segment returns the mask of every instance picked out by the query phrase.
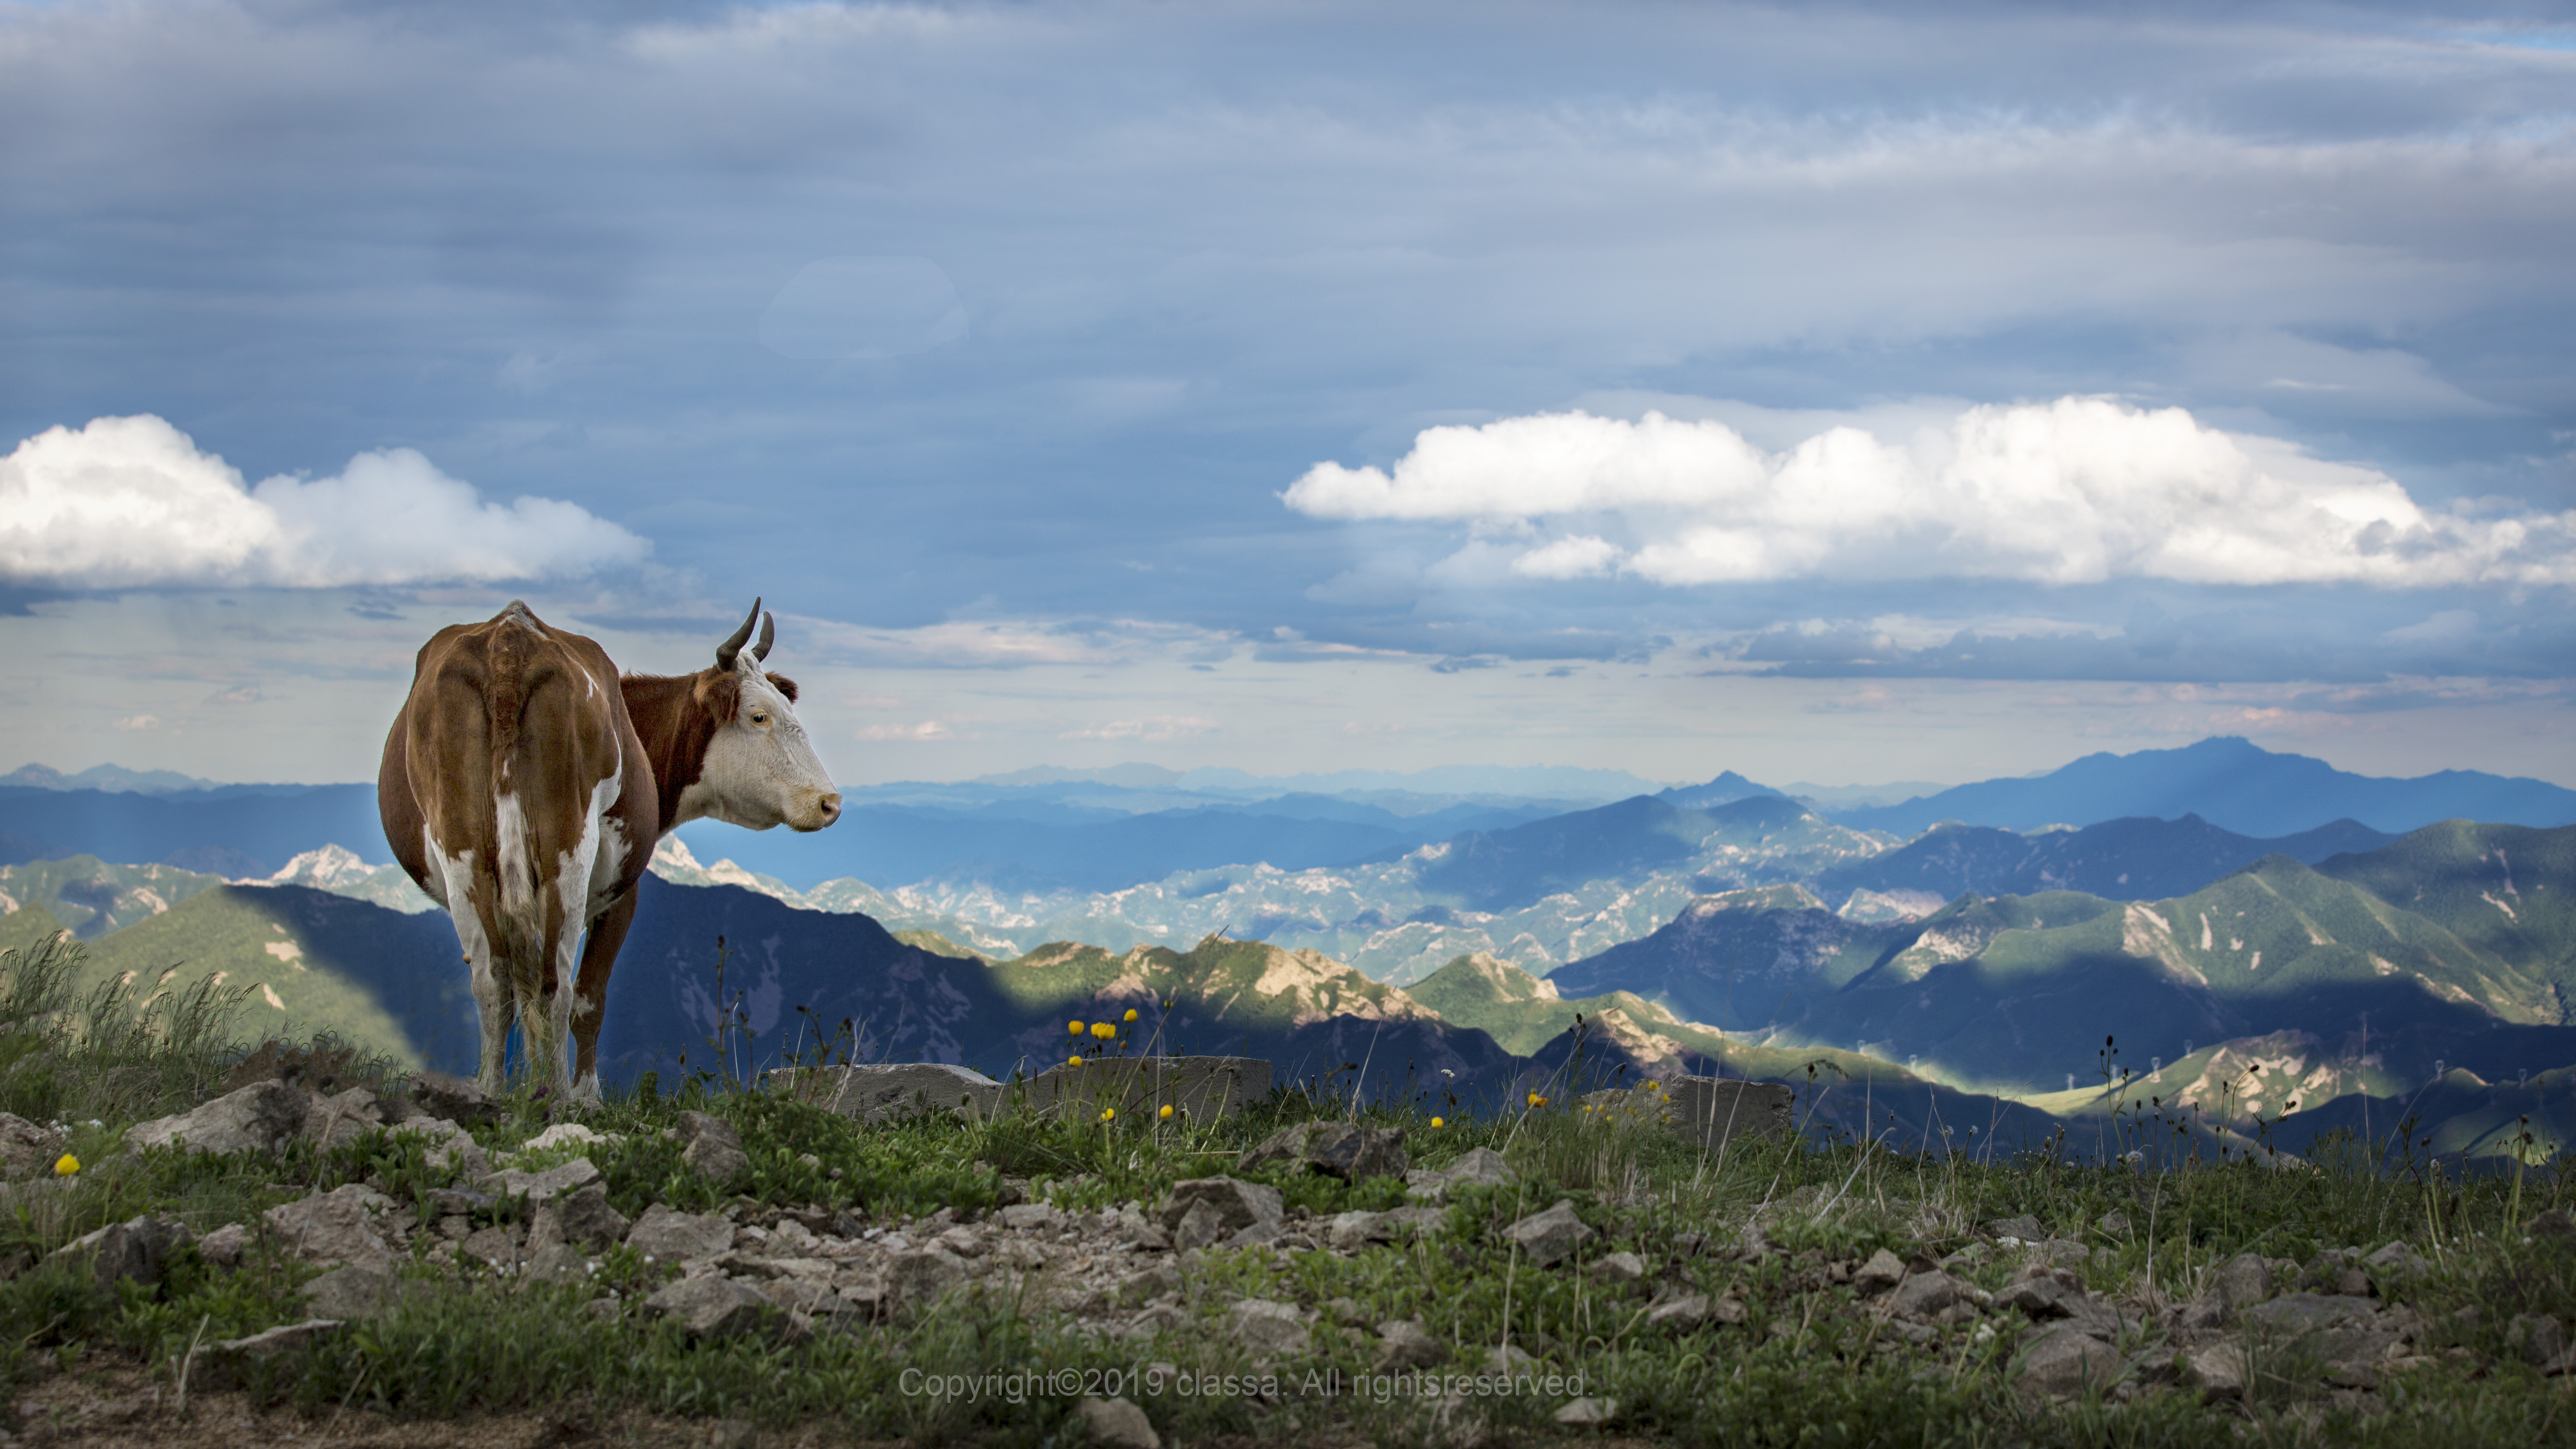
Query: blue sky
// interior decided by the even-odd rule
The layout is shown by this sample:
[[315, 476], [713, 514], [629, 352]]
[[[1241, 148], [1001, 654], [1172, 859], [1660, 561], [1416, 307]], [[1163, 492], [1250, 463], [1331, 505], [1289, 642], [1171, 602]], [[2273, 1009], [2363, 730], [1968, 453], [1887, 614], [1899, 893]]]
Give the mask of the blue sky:
[[691, 668], [757, 592], [771, 600], [825, 760], [852, 781], [1139, 759], [1273, 771], [1485, 762], [1622, 766], [1656, 778], [1965, 779], [2229, 732], [2381, 774], [2471, 766], [2576, 782], [2568, 746], [2576, 544], [2576, 13], [2566, 8], [1918, 6], [406, 6], [75, 3], [0, 8], [0, 648], [14, 679], [72, 671], [81, 687], [0, 701], [1, 758], [165, 766], [222, 778], [362, 779], [427, 632], [522, 596], [639, 669]]

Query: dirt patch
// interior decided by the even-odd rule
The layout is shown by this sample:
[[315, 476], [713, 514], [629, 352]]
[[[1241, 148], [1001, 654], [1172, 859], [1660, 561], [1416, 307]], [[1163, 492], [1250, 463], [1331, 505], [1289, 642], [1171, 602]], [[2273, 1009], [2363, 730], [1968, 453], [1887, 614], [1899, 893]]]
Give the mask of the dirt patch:
[[259, 1408], [243, 1392], [192, 1393], [184, 1416], [175, 1406], [166, 1376], [148, 1375], [133, 1366], [86, 1366], [27, 1387], [15, 1404], [16, 1433], [0, 1429], [0, 1449], [110, 1449], [281, 1449], [287, 1445], [334, 1449], [571, 1449], [575, 1446], [632, 1446], [636, 1449], [895, 1449], [887, 1442], [855, 1438], [824, 1425], [761, 1430], [746, 1422], [661, 1417], [633, 1412], [604, 1413], [588, 1404], [445, 1420], [398, 1420], [357, 1407], [307, 1417], [288, 1407]]

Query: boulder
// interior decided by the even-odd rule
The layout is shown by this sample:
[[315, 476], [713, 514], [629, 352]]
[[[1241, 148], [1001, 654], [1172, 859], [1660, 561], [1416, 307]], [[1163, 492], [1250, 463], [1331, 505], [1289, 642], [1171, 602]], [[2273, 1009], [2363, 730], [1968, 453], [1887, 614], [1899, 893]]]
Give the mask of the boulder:
[[721, 1216], [688, 1214], [656, 1202], [646, 1208], [625, 1235], [626, 1243], [658, 1261], [685, 1261], [712, 1258], [731, 1249], [735, 1234], [734, 1225]]
[[1735, 1139], [1785, 1134], [1791, 1130], [1795, 1091], [1785, 1085], [1686, 1075], [1665, 1080], [1663, 1094], [1668, 1103], [1668, 1120], [1673, 1130], [1702, 1148], [1715, 1149]]
[[1271, 1095], [1272, 1064], [1264, 1058], [1211, 1056], [1087, 1057], [1081, 1066], [1057, 1065], [1029, 1080], [1019, 1090], [1028, 1109], [1043, 1113], [1072, 1112], [1088, 1121], [1104, 1107], [1114, 1107], [1125, 1121], [1142, 1124], [1158, 1123], [1161, 1106], [1173, 1106], [1176, 1118], [1202, 1124]]
[[1556, 1424], [1579, 1428], [1596, 1428], [1610, 1425], [1618, 1416], [1618, 1401], [1614, 1399], [1589, 1397], [1580, 1397], [1569, 1401], [1554, 1412], [1552, 1419]]
[[1257, 1224], [1278, 1225], [1284, 1213], [1283, 1198], [1278, 1188], [1221, 1177], [1178, 1181], [1156, 1219], [1166, 1231], [1173, 1234], [1175, 1246], [1184, 1246], [1180, 1229], [1195, 1207], [1205, 1207], [1209, 1214], [1204, 1218], [1229, 1236]]
[[2393, 1351], [2401, 1336], [2369, 1302], [2340, 1295], [2294, 1293], [2248, 1307], [2241, 1314], [2251, 1330], [2276, 1343], [2290, 1344], [2318, 1359], [2329, 1382], [2346, 1387], [2375, 1387], [2379, 1363]]
[[1535, 1266], [1547, 1267], [1564, 1258], [1596, 1234], [1576, 1216], [1570, 1200], [1560, 1200], [1552, 1207], [1519, 1220], [1505, 1229], [1505, 1235], [1524, 1252]]
[[1694, 1293], [1679, 1296], [1650, 1308], [1643, 1323], [1649, 1330], [1673, 1333], [1690, 1333], [1704, 1327], [1713, 1315], [1712, 1301], [1707, 1295]]
[[249, 1231], [242, 1223], [230, 1223], [216, 1228], [198, 1242], [197, 1249], [203, 1259], [220, 1267], [231, 1268], [239, 1266], [249, 1245]]
[[1590, 1271], [1596, 1280], [1613, 1284], [1631, 1284], [1642, 1280], [1646, 1273], [1646, 1265], [1642, 1257], [1632, 1252], [1618, 1252], [1607, 1255], [1595, 1262]]
[[1123, 1397], [1107, 1399], [1086, 1399], [1076, 1406], [1071, 1419], [1081, 1436], [1102, 1449], [1161, 1449], [1161, 1440], [1142, 1409]]
[[2557, 1317], [2540, 1314], [2522, 1314], [2512, 1319], [2507, 1326], [2506, 1341], [2525, 1363], [2537, 1367], [2549, 1365], [2565, 1354], [2568, 1344], [2565, 1326]]
[[678, 1132], [684, 1147], [682, 1162], [717, 1184], [730, 1184], [749, 1171], [750, 1161], [732, 1124], [709, 1114], [691, 1111], [679, 1113]]
[[9, 1113], [0, 1113], [0, 1174], [10, 1178], [49, 1175], [66, 1147], [66, 1136]]
[[1984, 1225], [1988, 1233], [1995, 1238], [2010, 1238], [2022, 1243], [2039, 1242], [2047, 1237], [2047, 1232], [2035, 1217], [2025, 1215], [2011, 1218], [1991, 1220]]
[[604, 1249], [626, 1239], [631, 1223], [608, 1203], [604, 1186], [595, 1183], [538, 1206], [531, 1230], [532, 1241], [565, 1243], [588, 1249]]
[[276, 1153], [303, 1128], [310, 1105], [305, 1093], [280, 1081], [256, 1081], [188, 1112], [138, 1124], [125, 1135], [127, 1151], [137, 1153], [156, 1147], [180, 1147], [193, 1152], [225, 1154], [240, 1152]]
[[469, 1178], [478, 1178], [489, 1174], [489, 1157], [466, 1129], [454, 1121], [432, 1116], [414, 1116], [391, 1130], [395, 1136], [416, 1135], [427, 1139], [426, 1158], [433, 1164]]
[[1283, 1128], [1240, 1156], [1236, 1170], [1247, 1170], [1282, 1162], [1348, 1181], [1380, 1176], [1404, 1177], [1408, 1162], [1403, 1131], [1343, 1122], [1310, 1121]]
[[472, 1126], [487, 1125], [497, 1120], [499, 1113], [498, 1105], [485, 1095], [476, 1082], [435, 1071], [423, 1071], [411, 1078], [408, 1090], [409, 1102], [426, 1115]]
[[1853, 1273], [1852, 1286], [1862, 1295], [1871, 1295], [1885, 1291], [1903, 1282], [1907, 1275], [1907, 1264], [1887, 1249], [1881, 1247]]
[[1004, 1084], [967, 1067], [939, 1063], [910, 1063], [788, 1068], [771, 1071], [765, 1079], [770, 1089], [785, 1092], [840, 1115], [874, 1123], [933, 1113], [956, 1112], [976, 1120], [990, 1119], [1001, 1103]]
[[340, 1334], [346, 1326], [338, 1320], [316, 1319], [275, 1327], [244, 1338], [214, 1342], [201, 1349], [190, 1366], [189, 1383], [198, 1390], [228, 1390], [248, 1386], [262, 1367]]
[[2231, 1316], [2269, 1298], [2273, 1292], [2272, 1272], [2267, 1261], [2255, 1254], [2240, 1253], [2220, 1265], [2211, 1276], [2211, 1289], [2225, 1306]]
[[308, 1111], [299, 1134], [326, 1149], [352, 1143], [385, 1124], [386, 1115], [376, 1093], [366, 1086], [351, 1086], [336, 1094], [308, 1093]]
[[1415, 1169], [1403, 1174], [1410, 1195], [1437, 1202], [1445, 1201], [1452, 1189], [1468, 1186], [1501, 1186], [1513, 1181], [1513, 1173], [1501, 1153], [1480, 1147], [1470, 1150], [1444, 1169]]
[[884, 1305], [897, 1311], [916, 1312], [965, 1287], [969, 1277], [964, 1259], [944, 1249], [934, 1247], [898, 1252], [887, 1259], [882, 1276], [882, 1294]]
[[1309, 1330], [1303, 1315], [1292, 1305], [1268, 1300], [1248, 1298], [1236, 1302], [1227, 1310], [1225, 1324], [1228, 1334], [1246, 1347], [1263, 1354], [1290, 1355], [1305, 1352], [1309, 1343]]
[[540, 1173], [507, 1169], [486, 1176], [477, 1183], [481, 1189], [504, 1197], [524, 1197], [530, 1204], [539, 1204], [569, 1194], [599, 1181], [603, 1174], [588, 1158], [576, 1158]]
[[288, 1251], [305, 1261], [326, 1265], [353, 1263], [374, 1267], [386, 1267], [394, 1256], [389, 1216], [395, 1205], [390, 1197], [358, 1184], [347, 1184], [330, 1192], [317, 1194], [269, 1209], [264, 1216]]
[[762, 1332], [775, 1324], [779, 1312], [769, 1298], [752, 1287], [716, 1274], [683, 1278], [664, 1287], [645, 1300], [645, 1310], [679, 1321], [691, 1337], [702, 1340], [732, 1339]]
[[1432, 1336], [1416, 1320], [1399, 1320], [1378, 1325], [1380, 1339], [1375, 1367], [1381, 1372], [1413, 1370], [1434, 1367], [1448, 1359], [1451, 1351], [1446, 1343]]
[[147, 1285], [158, 1282], [168, 1257], [191, 1241], [191, 1233], [183, 1224], [161, 1221], [146, 1215], [97, 1229], [55, 1250], [49, 1257], [64, 1262], [86, 1260], [92, 1263], [98, 1285], [105, 1289], [122, 1280], [130, 1279]]
[[301, 1291], [312, 1319], [353, 1320], [372, 1316], [393, 1303], [398, 1281], [389, 1273], [373, 1267], [350, 1264], [326, 1272], [303, 1285]]
[[2111, 1344], [2068, 1324], [2043, 1331], [2022, 1351], [2015, 1379], [2016, 1387], [2028, 1397], [2069, 1398], [2087, 1392], [2099, 1395], [2114, 1383], [2122, 1371], [2121, 1356]]
[[1894, 1291], [1887, 1303], [1887, 1311], [1895, 1316], [1919, 1319], [1931, 1317], [1956, 1304], [1973, 1301], [1969, 1285], [1947, 1273], [1937, 1271], [1911, 1274]]
[[519, 1149], [523, 1152], [538, 1152], [568, 1145], [582, 1147], [613, 1145], [623, 1140], [619, 1134], [603, 1134], [579, 1122], [563, 1122], [550, 1126], [531, 1137]]
[[2233, 1342], [2223, 1342], [2190, 1351], [2182, 1369], [2182, 1381], [2185, 1386], [2196, 1389], [2212, 1398], [2225, 1399], [2240, 1397], [2245, 1389], [2250, 1366], [2243, 1347]]
[[2408, 1244], [2401, 1240], [2389, 1243], [2366, 1257], [2363, 1266], [2382, 1297], [2389, 1296], [2389, 1289], [2406, 1283], [2421, 1275], [2429, 1265]]

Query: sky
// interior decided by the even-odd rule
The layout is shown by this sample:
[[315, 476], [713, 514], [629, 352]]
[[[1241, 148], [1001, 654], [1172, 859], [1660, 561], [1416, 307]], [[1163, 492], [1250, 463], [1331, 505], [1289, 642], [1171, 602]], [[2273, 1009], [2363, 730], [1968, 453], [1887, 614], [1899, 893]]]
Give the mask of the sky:
[[1279, 772], [1475, 763], [1621, 767], [1658, 780], [1963, 781], [2228, 733], [2378, 775], [2470, 767], [2576, 784], [2576, 263], [2576, 6], [1913, 5], [909, 5], [0, 3], [0, 667], [23, 685], [0, 696], [0, 766], [117, 763], [230, 780], [364, 780], [429, 633], [521, 599], [638, 671], [696, 669], [758, 595], [780, 616], [779, 653], [826, 765], [853, 784], [1133, 761]]

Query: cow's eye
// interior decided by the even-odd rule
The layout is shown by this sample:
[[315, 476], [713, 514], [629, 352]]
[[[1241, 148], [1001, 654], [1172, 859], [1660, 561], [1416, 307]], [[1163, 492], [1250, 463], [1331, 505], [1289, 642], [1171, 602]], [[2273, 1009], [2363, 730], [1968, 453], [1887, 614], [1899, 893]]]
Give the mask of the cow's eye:
[[770, 722], [770, 717], [766, 711], [754, 711], [750, 716], [752, 723], [766, 727]]

